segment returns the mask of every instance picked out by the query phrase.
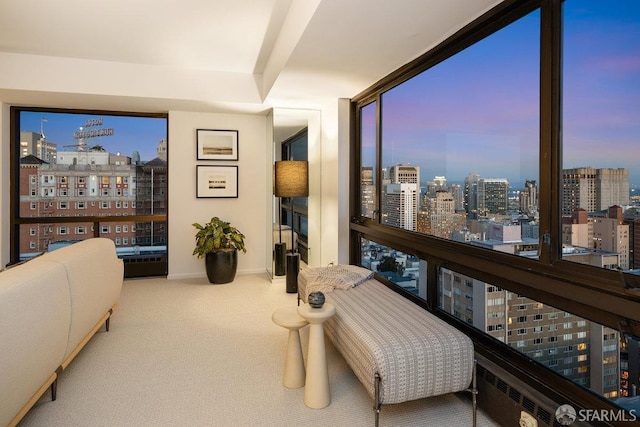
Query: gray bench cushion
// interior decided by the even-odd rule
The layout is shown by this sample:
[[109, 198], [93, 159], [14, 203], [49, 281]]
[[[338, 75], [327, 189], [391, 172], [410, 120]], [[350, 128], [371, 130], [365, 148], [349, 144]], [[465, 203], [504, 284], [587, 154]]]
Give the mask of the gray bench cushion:
[[325, 323], [325, 331], [371, 396], [375, 399], [375, 372], [381, 376], [381, 403], [390, 404], [465, 390], [471, 384], [474, 360], [474, 350], [472, 341], [460, 331], [425, 310], [402, 297], [373, 278], [349, 290], [336, 290], [326, 294], [327, 300], [335, 305], [337, 314]]

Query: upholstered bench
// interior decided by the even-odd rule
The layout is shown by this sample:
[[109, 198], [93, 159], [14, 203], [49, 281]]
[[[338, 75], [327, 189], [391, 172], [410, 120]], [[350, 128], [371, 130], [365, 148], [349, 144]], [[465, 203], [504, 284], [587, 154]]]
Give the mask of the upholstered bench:
[[336, 314], [324, 324], [326, 333], [375, 402], [375, 425], [379, 425], [379, 415], [382, 404], [391, 404], [462, 391], [471, 391], [473, 403], [473, 425], [476, 426], [476, 396], [474, 348], [471, 339], [457, 329], [398, 294], [373, 278], [373, 273], [359, 266], [339, 266], [303, 270], [299, 276], [299, 298], [306, 302], [309, 293], [319, 290], [325, 293], [326, 300], [335, 306]]

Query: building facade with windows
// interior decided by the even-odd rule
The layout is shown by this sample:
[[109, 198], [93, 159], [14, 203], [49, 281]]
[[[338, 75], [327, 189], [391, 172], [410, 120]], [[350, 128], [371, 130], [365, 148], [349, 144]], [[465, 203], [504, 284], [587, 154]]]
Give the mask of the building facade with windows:
[[[98, 161], [93, 163], [77, 162], [78, 158], [86, 157], [90, 153], [77, 153], [73, 154], [61, 153], [60, 160], [65, 163], [46, 163], [32, 156], [22, 157], [20, 171], [21, 180], [20, 211], [22, 216], [47, 217], [120, 216], [130, 216], [136, 212], [136, 170], [129, 164], [117, 165], [109, 163], [109, 153], [100, 153], [97, 157]], [[58, 242], [83, 240], [93, 236], [97, 232], [100, 236], [110, 238], [119, 246], [127, 246], [136, 245], [136, 228], [134, 222], [102, 223], [96, 232], [93, 222], [78, 222], [59, 224], [43, 223], [21, 226], [26, 232], [21, 233], [20, 247], [23, 253], [39, 253], [49, 250], [49, 245]]]
[[607, 168], [574, 168], [572, 169], [564, 169], [562, 177], [563, 181], [563, 215], [571, 215], [574, 209], [581, 208], [590, 213], [607, 209], [615, 205], [625, 206], [629, 204], [629, 170], [622, 168], [615, 169]]
[[593, 389], [610, 398], [617, 398], [620, 387], [619, 352], [620, 336], [616, 330], [607, 328], [566, 312], [492, 285], [447, 269], [442, 269], [440, 279], [440, 306], [456, 317], [482, 330], [494, 338], [516, 349], [531, 358], [583, 386]]
[[48, 141], [42, 133], [27, 131], [20, 131], [20, 148], [21, 158], [29, 155], [33, 155], [47, 162], [55, 162], [57, 153], [57, 144]]

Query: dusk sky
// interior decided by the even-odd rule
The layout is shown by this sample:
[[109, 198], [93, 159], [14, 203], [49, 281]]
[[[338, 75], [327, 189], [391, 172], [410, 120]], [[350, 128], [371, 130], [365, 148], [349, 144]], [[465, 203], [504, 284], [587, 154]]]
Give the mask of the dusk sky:
[[[506, 178], [517, 185], [528, 179], [538, 179], [539, 113], [539, 41], [540, 13], [537, 11], [384, 94], [382, 98], [383, 114], [383, 167], [405, 162], [421, 167], [421, 181], [432, 180], [434, 176], [446, 176], [449, 182], [461, 182], [472, 170], [487, 178]], [[640, 184], [640, 22], [640, 1], [570, 0], [565, 2], [563, 105], [563, 167], [568, 167], [629, 168], [631, 184]], [[363, 114], [363, 165], [373, 165], [374, 111]]]
[[[158, 143], [167, 136], [167, 123], [165, 119], [100, 115], [69, 114], [65, 113], [22, 112], [20, 126], [22, 131], [40, 132], [42, 123], [43, 130], [47, 140], [56, 144], [58, 151], [70, 151], [74, 148], [66, 147], [79, 143], [74, 138], [74, 134], [80, 127], [84, 127], [87, 119], [103, 118], [103, 126], [96, 126], [85, 128], [85, 130], [104, 128], [104, 129], [113, 128], [115, 133], [111, 136], [104, 136], [85, 141], [88, 146], [101, 145], [107, 151], [114, 154], [119, 152], [123, 155], [132, 156], [134, 151], [139, 151], [141, 161], [148, 161], [157, 157], [156, 150]], [[48, 120], [43, 123], [42, 118]]]

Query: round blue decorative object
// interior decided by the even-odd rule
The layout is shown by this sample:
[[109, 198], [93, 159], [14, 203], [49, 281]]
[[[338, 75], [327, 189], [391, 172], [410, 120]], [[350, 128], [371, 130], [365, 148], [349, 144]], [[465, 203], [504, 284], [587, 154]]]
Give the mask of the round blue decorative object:
[[325, 296], [322, 292], [318, 291], [314, 292], [309, 293], [308, 299], [309, 305], [313, 308], [321, 308], [323, 305], [325, 301]]

